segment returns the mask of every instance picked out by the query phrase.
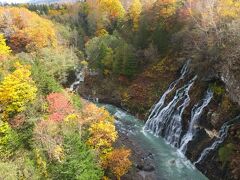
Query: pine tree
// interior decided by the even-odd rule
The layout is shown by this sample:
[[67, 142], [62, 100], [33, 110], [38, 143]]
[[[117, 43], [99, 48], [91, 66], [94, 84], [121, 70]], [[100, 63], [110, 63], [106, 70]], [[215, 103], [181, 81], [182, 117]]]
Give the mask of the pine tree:
[[65, 137], [64, 144], [64, 151], [65, 153], [63, 162], [55, 164], [51, 166], [53, 174], [53, 179], [65, 179], [86, 180], [100, 180], [103, 174], [102, 170], [101, 169], [97, 164], [95, 160], [95, 158], [91, 150], [83, 143], [79, 134], [71, 134], [73, 135], [69, 135], [69, 137]]
[[136, 59], [134, 53], [133, 48], [125, 42], [121, 42], [118, 48], [117, 47], [115, 53], [114, 57], [113, 70], [115, 74], [120, 74], [125, 75], [129, 77], [133, 76], [134, 75], [136, 71], [137, 65]]

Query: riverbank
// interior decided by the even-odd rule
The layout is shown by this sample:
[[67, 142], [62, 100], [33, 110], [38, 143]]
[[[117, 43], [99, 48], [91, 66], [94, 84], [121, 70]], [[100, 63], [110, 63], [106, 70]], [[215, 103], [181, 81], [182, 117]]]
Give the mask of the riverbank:
[[114, 115], [117, 120], [116, 122], [116, 126], [118, 130], [120, 138], [116, 145], [119, 146], [125, 146], [131, 149], [132, 151], [133, 168], [131, 170], [124, 178], [128, 180], [129, 179], [134, 179], [165, 180], [172, 180], [181, 179], [192, 180], [196, 177], [200, 180], [206, 180], [207, 178], [202, 175], [179, 151], [168, 144], [166, 142], [163, 138], [154, 136], [144, 131], [143, 130], [144, 123], [135, 117], [117, 107], [110, 105], [103, 105], [110, 113]]
[[131, 161], [133, 162], [133, 166], [132, 167], [128, 173], [121, 178], [124, 180], [160, 180], [160, 178], [157, 178], [157, 176], [155, 170], [154, 158], [151, 152], [149, 151], [147, 151], [140, 147], [140, 145], [127, 136], [125, 133], [121, 133], [121, 131], [118, 131], [119, 138], [116, 144], [117, 147], [121, 147], [123, 146], [128, 148], [131, 149]]

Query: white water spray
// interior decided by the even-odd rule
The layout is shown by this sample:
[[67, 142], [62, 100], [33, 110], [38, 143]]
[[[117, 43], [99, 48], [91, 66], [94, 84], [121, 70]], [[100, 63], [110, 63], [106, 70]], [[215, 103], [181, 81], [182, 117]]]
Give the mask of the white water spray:
[[187, 73], [188, 69], [188, 63], [183, 66], [183, 67], [181, 71], [181, 76], [175, 81], [171, 84], [167, 90], [160, 99], [158, 103], [153, 107], [148, 119], [143, 129], [152, 133], [157, 136], [161, 135], [162, 136], [172, 145], [176, 147], [178, 147], [179, 146], [180, 138], [182, 130], [182, 115], [185, 109], [189, 104], [190, 100], [189, 93], [190, 89], [194, 83], [197, 77], [196, 76], [192, 79], [186, 84], [177, 90], [173, 99], [167, 104], [165, 104], [165, 100], [167, 95], [174, 90], [179, 81], [184, 78]]
[[196, 127], [194, 127], [198, 124], [198, 120], [199, 122], [201, 116], [204, 109], [210, 102], [213, 96], [213, 92], [210, 90], [208, 90], [203, 100], [202, 100], [194, 106], [191, 112], [191, 118], [187, 133], [182, 138], [179, 150], [183, 153], [185, 154], [187, 150], [187, 146], [190, 141], [192, 141], [192, 140], [196, 134]]
[[76, 90], [78, 86], [79, 86], [81, 82], [84, 82], [85, 74], [84, 75], [85, 68], [81, 68], [77, 69], [75, 73], [76, 79], [71, 85], [70, 87], [70, 91], [72, 91]]

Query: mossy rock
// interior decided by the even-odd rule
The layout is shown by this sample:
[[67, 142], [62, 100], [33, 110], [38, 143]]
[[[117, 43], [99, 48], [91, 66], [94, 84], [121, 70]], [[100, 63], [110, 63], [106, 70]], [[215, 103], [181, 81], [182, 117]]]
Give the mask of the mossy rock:
[[235, 146], [231, 143], [229, 143], [219, 149], [218, 153], [220, 161], [224, 164], [228, 161], [229, 161], [232, 154], [235, 148]]

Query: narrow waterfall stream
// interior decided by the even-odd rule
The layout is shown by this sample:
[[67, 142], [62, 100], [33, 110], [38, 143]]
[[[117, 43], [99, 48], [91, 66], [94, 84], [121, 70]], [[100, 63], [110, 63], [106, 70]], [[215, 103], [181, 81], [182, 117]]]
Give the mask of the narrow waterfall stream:
[[188, 69], [188, 66], [189, 60], [183, 67], [181, 71], [181, 76], [175, 81], [171, 83], [169, 87], [162, 96], [160, 100], [159, 100], [157, 104], [154, 105], [149, 116], [147, 123], [150, 123], [150, 119], [155, 118], [160, 114], [156, 113], [160, 111], [156, 111], [162, 109], [162, 105], [163, 106], [167, 95], [173, 91], [176, 86], [179, 82], [179, 81], [183, 79], [187, 73]]
[[227, 122], [222, 125], [221, 129], [220, 129], [218, 134], [220, 135], [216, 138], [216, 140], [212, 143], [213, 144], [203, 150], [198, 159], [194, 164], [195, 165], [199, 163], [207, 157], [209, 153], [217, 148], [226, 138], [228, 134], [228, 131], [230, 127], [231, 126], [235, 123], [238, 122], [239, 124], [240, 120], [240, 115], [230, 121]]
[[69, 91], [75, 91], [82, 81], [83, 83], [84, 81], [85, 76], [84, 72], [85, 68], [83, 67], [79, 67], [81, 68], [77, 68], [75, 72], [76, 79], [71, 85], [69, 89], [71, 90]]
[[193, 139], [196, 134], [196, 127], [195, 127], [198, 123], [198, 121], [200, 118], [204, 109], [210, 102], [213, 96], [213, 92], [210, 90], [208, 90], [203, 100], [202, 100], [193, 107], [191, 113], [191, 118], [188, 129], [187, 133], [184, 135], [182, 139], [180, 144], [180, 148], [179, 148], [181, 152], [186, 153], [188, 143]]
[[[207, 178], [191, 164], [191, 162], [184, 157], [179, 151], [168, 144], [166, 142], [163, 138], [154, 136], [154, 135], [147, 133], [143, 131], [144, 123], [133, 116], [122, 110], [114, 106], [110, 105], [102, 105], [112, 114], [116, 117], [117, 121], [116, 122], [117, 129], [122, 133], [127, 134], [128, 137], [138, 144], [147, 151], [151, 152], [152, 156], [155, 166], [155, 171], [157, 176], [157, 180], [177, 180], [175, 179], [184, 180], [207, 180]], [[155, 180], [154, 178], [150, 180]]]

